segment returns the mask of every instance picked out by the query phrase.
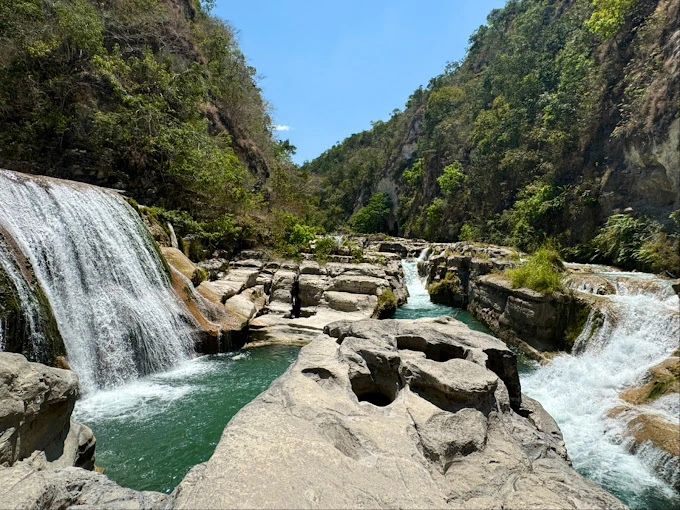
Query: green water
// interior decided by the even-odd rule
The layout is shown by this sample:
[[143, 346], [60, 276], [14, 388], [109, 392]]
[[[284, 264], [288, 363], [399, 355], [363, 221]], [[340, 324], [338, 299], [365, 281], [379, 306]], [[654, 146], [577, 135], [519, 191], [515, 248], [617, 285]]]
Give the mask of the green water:
[[148, 377], [114, 390], [100, 392], [79, 402], [73, 417], [91, 427], [97, 440], [96, 464], [105, 468], [108, 476], [121, 485], [135, 489], [171, 492], [193, 466], [209, 459], [213, 452], [227, 423], [242, 408], [260, 394], [296, 360], [299, 351], [297, 347], [272, 346], [201, 358], [186, 363], [169, 372]]

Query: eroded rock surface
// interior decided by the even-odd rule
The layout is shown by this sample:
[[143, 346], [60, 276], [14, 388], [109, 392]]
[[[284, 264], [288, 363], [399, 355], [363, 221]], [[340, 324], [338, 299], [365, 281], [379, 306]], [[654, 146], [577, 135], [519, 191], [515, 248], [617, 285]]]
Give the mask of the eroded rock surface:
[[500, 341], [451, 319], [410, 321], [344, 321], [330, 324], [322, 335], [303, 348], [297, 362], [261, 396], [243, 410], [229, 423], [211, 460], [194, 468], [171, 495], [170, 508], [624, 508], [616, 498], [572, 470], [558, 426], [538, 403], [521, 395], [514, 354]]
[[0, 509], [62, 509], [86, 504], [89, 508], [109, 508], [144, 509], [158, 508], [168, 497], [159, 493], [139, 492], [121, 487], [103, 475], [93, 471], [95, 458], [95, 438], [89, 428], [70, 419], [79, 391], [77, 376], [72, 371], [53, 368], [37, 363], [28, 362], [22, 355], [0, 352]]

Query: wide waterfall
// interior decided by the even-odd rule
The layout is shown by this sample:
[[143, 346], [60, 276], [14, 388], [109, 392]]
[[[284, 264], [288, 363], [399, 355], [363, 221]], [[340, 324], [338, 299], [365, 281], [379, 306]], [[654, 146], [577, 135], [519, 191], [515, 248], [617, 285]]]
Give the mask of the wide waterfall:
[[[79, 375], [82, 389], [87, 392], [100, 388], [112, 387], [139, 376], [163, 370], [190, 356], [192, 349], [192, 323], [187, 313], [171, 293], [170, 284], [152, 240], [135, 211], [115, 192], [87, 185], [52, 179], [31, 177], [0, 170], [0, 230], [7, 235], [29, 263], [42, 290], [50, 303], [66, 348], [71, 368]], [[0, 270], [16, 266], [16, 261], [8, 260], [8, 250], [0, 250]], [[35, 313], [36, 308], [25, 293], [24, 313]], [[17, 279], [18, 272], [9, 272]]]
[[[589, 268], [608, 280], [616, 287], [616, 294], [596, 297], [600, 304], [592, 313], [574, 348], [575, 355], [563, 355], [522, 378], [523, 391], [540, 402], [560, 425], [575, 468], [611, 490], [634, 507], [664, 507], [670, 500], [677, 502], [677, 495], [654, 474], [669, 469], [677, 471], [677, 466], [658, 466], [665, 454], [646, 444], [632, 456], [626, 432], [626, 420], [611, 411], [625, 404], [620, 398], [621, 391], [641, 383], [648, 369], [669, 358], [677, 348], [680, 335], [680, 314], [678, 300], [668, 281], [647, 274], [615, 272], [604, 268]], [[631, 412], [655, 413], [677, 423], [677, 394]]]

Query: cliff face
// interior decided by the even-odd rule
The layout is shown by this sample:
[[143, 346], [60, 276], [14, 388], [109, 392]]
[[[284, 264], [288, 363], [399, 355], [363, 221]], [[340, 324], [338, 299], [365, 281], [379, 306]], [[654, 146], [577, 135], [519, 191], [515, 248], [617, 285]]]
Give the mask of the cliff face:
[[[594, 7], [587, 1], [562, 0], [548, 3], [526, 0], [512, 2], [488, 15], [488, 23], [473, 34], [465, 61], [448, 65], [446, 71], [411, 96], [404, 111], [366, 131], [349, 138], [307, 165], [307, 170], [318, 176], [322, 198], [328, 209], [348, 217], [367, 202], [372, 194], [391, 189], [396, 233], [445, 240], [474, 237], [526, 246], [547, 237], [556, 237], [565, 246], [590, 240], [610, 215], [624, 211], [670, 225], [669, 215], [680, 208], [680, 121], [678, 113], [680, 94], [680, 0], [639, 0], [622, 18], [619, 30], [603, 37], [588, 28]], [[330, 214], [328, 226], [334, 226]]]

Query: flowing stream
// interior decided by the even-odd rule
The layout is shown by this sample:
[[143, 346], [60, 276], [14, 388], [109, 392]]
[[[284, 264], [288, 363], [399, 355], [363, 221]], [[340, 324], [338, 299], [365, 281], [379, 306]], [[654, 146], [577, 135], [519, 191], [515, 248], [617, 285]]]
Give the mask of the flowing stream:
[[[173, 295], [159, 256], [147, 231], [135, 211], [116, 193], [100, 188], [66, 181], [28, 176], [0, 170], [0, 226], [30, 265], [40, 286], [50, 303], [66, 348], [71, 367], [78, 375], [84, 393], [115, 386], [144, 375], [167, 369], [190, 357], [193, 345], [191, 320]], [[0, 251], [0, 265], [14, 281], [20, 275], [10, 267], [18, 265], [7, 248]], [[15, 282], [20, 291], [24, 313], [35, 314], [37, 309], [22, 285]], [[35, 343], [41, 341], [37, 317], [28, 317]]]
[[[668, 281], [647, 274], [616, 272], [605, 268], [589, 267], [616, 287], [616, 294], [598, 297], [602, 305], [591, 314], [582, 334], [576, 341], [574, 355], [560, 355], [549, 365], [543, 367], [518, 355], [518, 361], [523, 391], [540, 402], [560, 425], [575, 469], [588, 478], [600, 484], [632, 508], [657, 510], [680, 507], [680, 496], [656, 473], [660, 468], [673, 471], [672, 476], [679, 476], [677, 463], [672, 462], [664, 467], [658, 464], [668, 461], [668, 456], [646, 444], [632, 455], [630, 441], [624, 438], [625, 422], [607, 416], [610, 411], [623, 403], [619, 397], [621, 391], [642, 381], [648, 369], [667, 359], [679, 347], [680, 329], [680, 312], [677, 298]], [[453, 315], [474, 329], [489, 332], [467, 312], [432, 303], [417, 271], [417, 261], [403, 261], [403, 267], [410, 296], [408, 304], [397, 311], [395, 318], [408, 319]], [[676, 424], [680, 420], [678, 394], [673, 394], [658, 400], [642, 410], [655, 413]]]
[[[625, 404], [619, 397], [621, 392], [642, 382], [648, 369], [664, 361], [677, 349], [680, 336], [680, 312], [677, 298], [667, 281], [646, 274], [617, 272], [595, 267], [598, 275], [610, 281], [616, 287], [616, 294], [599, 297], [601, 305], [592, 313], [574, 348], [575, 355], [560, 355], [549, 365], [522, 374], [522, 390], [540, 402], [559, 424], [575, 468], [585, 476], [601, 484], [633, 508], [660, 509], [680, 506], [680, 496], [656, 474], [658, 470], [675, 470], [669, 475], [678, 477], [677, 464], [659, 465], [669, 461], [668, 456], [648, 445], [631, 454], [631, 441], [625, 438], [626, 422], [621, 418], [611, 417], [612, 410]], [[678, 424], [678, 395], [674, 393], [641, 410], [662, 416]]]

